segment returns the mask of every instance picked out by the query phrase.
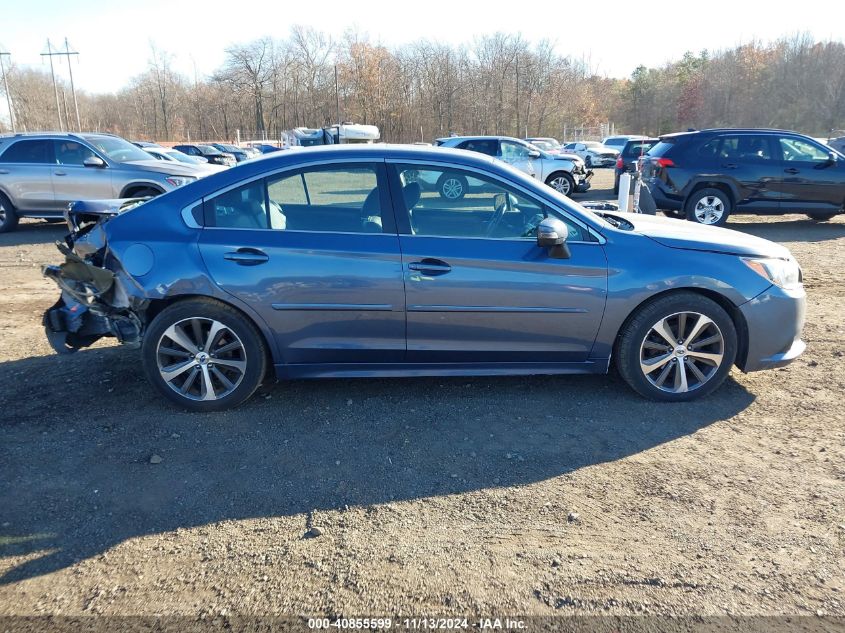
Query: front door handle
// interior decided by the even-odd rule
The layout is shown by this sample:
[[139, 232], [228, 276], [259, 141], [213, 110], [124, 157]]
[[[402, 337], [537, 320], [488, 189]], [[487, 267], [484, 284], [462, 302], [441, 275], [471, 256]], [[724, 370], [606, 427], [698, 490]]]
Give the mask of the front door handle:
[[735, 169], [737, 168], [737, 164], [731, 163], [725, 163], [727, 164], [722, 164], [722, 167], [726, 169]]
[[224, 255], [224, 259], [238, 263], [240, 265], [257, 265], [267, 262], [269, 259], [268, 255], [259, 249], [253, 248], [240, 248], [233, 252], [226, 252]]
[[451, 271], [451, 266], [447, 263], [441, 260], [433, 258], [425, 258], [420, 261], [409, 263], [407, 267], [411, 270], [421, 272], [427, 275], [432, 276], [442, 275]]
[[9, 171], [5, 169], [0, 169], [0, 174], [6, 175], [4, 174], [9, 174]]
[[792, 167], [784, 170], [785, 173], [792, 174], [798, 174], [800, 170], [797, 168]]
[[53, 172], [55, 176], [65, 176], [66, 174], [66, 172], [62, 171], [55, 171]]

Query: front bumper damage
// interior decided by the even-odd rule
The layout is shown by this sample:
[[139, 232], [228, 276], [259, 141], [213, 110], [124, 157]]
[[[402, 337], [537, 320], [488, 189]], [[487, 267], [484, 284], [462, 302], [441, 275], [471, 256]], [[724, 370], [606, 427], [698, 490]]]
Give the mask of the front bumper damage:
[[590, 181], [594, 174], [593, 170], [586, 170], [579, 174], [573, 173], [575, 180], [575, 192], [579, 193], [583, 193], [589, 190], [591, 186]]
[[59, 300], [44, 313], [43, 322], [48, 340], [57, 353], [69, 353], [90, 345], [105, 336], [111, 336], [128, 345], [139, 346], [144, 326], [143, 315], [148, 303], [133, 280], [123, 269], [108, 247], [104, 227], [109, 218], [137, 205], [143, 199], [73, 202], [65, 214], [70, 231], [64, 242], [57, 242], [57, 247], [65, 257], [65, 262], [59, 265], [46, 265], [42, 267], [42, 274], [56, 283], [62, 292]]

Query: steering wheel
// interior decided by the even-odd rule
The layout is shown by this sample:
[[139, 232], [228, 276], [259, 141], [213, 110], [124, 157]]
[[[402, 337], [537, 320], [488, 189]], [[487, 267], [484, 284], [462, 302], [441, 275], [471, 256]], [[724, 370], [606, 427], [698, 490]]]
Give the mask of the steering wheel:
[[509, 200], [508, 194], [496, 194], [493, 201], [494, 209], [493, 215], [489, 221], [485, 237], [491, 237], [500, 223], [507, 209]]

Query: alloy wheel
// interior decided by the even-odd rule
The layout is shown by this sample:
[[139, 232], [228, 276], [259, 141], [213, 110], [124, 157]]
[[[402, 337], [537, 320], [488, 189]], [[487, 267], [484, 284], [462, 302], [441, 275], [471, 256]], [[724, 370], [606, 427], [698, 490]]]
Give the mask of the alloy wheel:
[[178, 321], [165, 330], [158, 342], [156, 352], [158, 370], [163, 381], [180, 396], [197, 401], [217, 400], [231, 394], [243, 380], [247, 365], [245, 348], [238, 336], [227, 326], [216, 320], [199, 317], [193, 317]]
[[459, 178], [448, 178], [443, 183], [441, 189], [444, 197], [453, 200], [460, 198], [463, 192], [463, 185]]
[[1, 199], [0, 202], [0, 225], [4, 224], [6, 220], [7, 215], [7, 211]]
[[551, 180], [550, 184], [552, 188], [564, 195], [569, 195], [570, 191], [570, 184], [568, 179], [563, 176], [559, 176]]
[[703, 197], [698, 200], [694, 208], [694, 213], [696, 220], [700, 223], [709, 225], [716, 224], [722, 219], [725, 211], [725, 206], [722, 200], [715, 196], [709, 195]]
[[658, 389], [671, 393], [682, 393], [698, 389], [710, 380], [722, 365], [725, 351], [725, 341], [721, 331], [714, 321], [705, 315], [695, 312], [681, 312], [667, 316], [651, 326], [640, 347], [640, 368], [647, 380]]

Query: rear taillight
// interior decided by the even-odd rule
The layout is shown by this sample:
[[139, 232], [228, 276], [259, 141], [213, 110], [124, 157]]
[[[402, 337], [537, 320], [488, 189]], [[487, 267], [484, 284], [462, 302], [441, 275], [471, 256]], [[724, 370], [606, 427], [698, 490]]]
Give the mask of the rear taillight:
[[624, 161], [620, 154], [616, 162], [616, 168], [619, 169], [623, 169], [624, 167]]
[[671, 159], [667, 158], [653, 158], [652, 160], [657, 166], [664, 167], [675, 167], [674, 163]]

